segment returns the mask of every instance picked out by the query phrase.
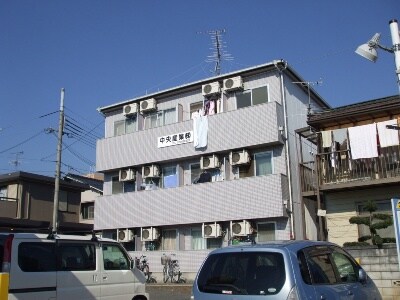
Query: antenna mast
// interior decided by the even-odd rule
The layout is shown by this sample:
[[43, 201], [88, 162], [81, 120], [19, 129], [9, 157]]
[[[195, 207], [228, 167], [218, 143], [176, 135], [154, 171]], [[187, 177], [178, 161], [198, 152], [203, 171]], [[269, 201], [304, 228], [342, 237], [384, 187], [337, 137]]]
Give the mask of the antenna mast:
[[311, 106], [310, 89], [310, 85], [321, 85], [322, 83], [322, 79], [318, 80], [320, 81], [315, 81], [313, 82], [309, 81], [293, 82], [291, 83], [299, 84], [303, 86], [307, 86], [308, 98], [308, 102], [307, 115], [310, 115], [311, 111]]
[[16, 155], [16, 156], [15, 160], [14, 160], [10, 162], [13, 166], [14, 164], [14, 166], [16, 170], [18, 169], [18, 165], [22, 164], [21, 163], [19, 159], [19, 156], [25, 153], [22, 151], [14, 153], [11, 153]]
[[228, 60], [233, 60], [233, 57], [223, 49], [227, 47], [225, 46], [223, 41], [222, 40], [222, 34], [223, 34], [227, 33], [225, 29], [220, 29], [222, 30], [211, 30], [203, 32], [197, 32], [200, 33], [205, 33], [210, 35], [212, 43], [211, 42], [212, 48], [209, 49], [213, 50], [213, 51], [212, 55], [207, 56], [206, 62], [215, 62], [215, 66], [213, 71], [215, 76], [216, 76], [220, 75], [221, 71], [221, 61], [223, 60], [230, 61]]

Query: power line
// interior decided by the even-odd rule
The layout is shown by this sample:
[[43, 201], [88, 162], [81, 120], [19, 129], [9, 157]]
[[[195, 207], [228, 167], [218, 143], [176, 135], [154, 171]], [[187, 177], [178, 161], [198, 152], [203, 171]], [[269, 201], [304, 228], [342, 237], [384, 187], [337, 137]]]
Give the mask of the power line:
[[42, 131], [40, 131], [40, 132], [19, 143], [11, 147], [4, 150], [0, 151], [0, 154], [4, 153], [17, 147], [28, 142], [29, 141], [35, 138], [44, 132]]

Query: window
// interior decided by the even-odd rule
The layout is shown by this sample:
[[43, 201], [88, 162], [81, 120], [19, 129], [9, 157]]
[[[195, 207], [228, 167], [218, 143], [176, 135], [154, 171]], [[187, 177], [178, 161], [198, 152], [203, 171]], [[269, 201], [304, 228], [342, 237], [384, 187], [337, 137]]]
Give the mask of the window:
[[58, 209], [60, 211], [68, 211], [68, 193], [65, 191], [59, 191]]
[[272, 151], [268, 151], [270, 152], [266, 152], [258, 153], [254, 155], [255, 167], [255, 176], [259, 176], [271, 174], [273, 173], [272, 160]]
[[120, 182], [119, 180], [119, 176], [115, 176], [111, 178], [112, 182], [112, 194], [118, 194], [123, 192], [123, 182]]
[[315, 255], [311, 255], [308, 259], [308, 264], [310, 271], [313, 284], [333, 284], [337, 282], [335, 276], [334, 267], [330, 258], [329, 253], [323, 252], [324, 253], [319, 253]]
[[251, 90], [247, 90], [242, 92], [238, 92], [236, 95], [237, 105], [237, 109], [254, 105], [265, 103], [267, 103], [269, 100], [268, 86], [262, 86], [264, 87], [255, 88]]
[[6, 201], [8, 196], [7, 191], [7, 186], [1, 186], [0, 189], [0, 201]]
[[116, 136], [131, 133], [136, 131], [136, 127], [137, 119], [136, 115], [133, 116], [128, 118], [124, 120], [115, 121], [114, 124], [114, 136]]
[[358, 276], [355, 268], [351, 260], [341, 251], [336, 251], [332, 253], [332, 256], [335, 264], [338, 271], [341, 282], [357, 282], [358, 280]]
[[205, 240], [202, 235], [202, 229], [200, 228], [192, 228], [191, 231], [191, 249], [194, 250], [200, 250], [205, 248]]
[[190, 118], [192, 118], [192, 114], [196, 112], [197, 112], [203, 108], [203, 101], [198, 102], [192, 103], [190, 105]]
[[201, 163], [194, 163], [190, 165], [191, 177], [191, 181], [192, 185], [197, 179], [199, 179], [201, 173], [200, 164]]
[[91, 203], [82, 203], [81, 206], [81, 213], [82, 219], [87, 220], [94, 219], [94, 202], [89, 202]]
[[171, 230], [163, 230], [162, 235], [162, 250], [176, 250], [176, 242], [177, 234], [175, 229]]
[[275, 236], [275, 223], [273, 222], [269, 223], [259, 223], [257, 226], [257, 240], [259, 243], [268, 241], [272, 241], [276, 239]]
[[144, 119], [145, 125], [145, 129], [148, 129], [166, 125], [171, 124], [176, 122], [176, 111], [175, 107], [170, 109], [162, 110], [150, 114], [145, 116], [145, 121]]
[[27, 272], [47, 272], [56, 271], [56, 264], [55, 243], [51, 242], [52, 243], [32, 242], [34, 243], [22, 242], [18, 247], [18, 264], [22, 271]]
[[130, 261], [126, 255], [121, 249], [118, 245], [108, 244], [103, 244], [102, 246], [103, 258], [104, 266], [104, 270], [128, 270], [130, 267]]
[[166, 188], [177, 187], [178, 185], [178, 177], [176, 171], [176, 167], [164, 167], [162, 170], [161, 178], [161, 182], [162, 188]]
[[58, 270], [63, 271], [87, 271], [96, 269], [96, 251], [94, 243], [76, 242], [66, 242], [60, 241], [58, 245]]
[[127, 181], [123, 182], [123, 191], [124, 193], [133, 192], [135, 191], [135, 182], [137, 181]]
[[222, 238], [207, 238], [206, 240], [207, 246], [206, 244], [207, 248], [208, 249], [212, 249], [221, 248], [222, 246]]

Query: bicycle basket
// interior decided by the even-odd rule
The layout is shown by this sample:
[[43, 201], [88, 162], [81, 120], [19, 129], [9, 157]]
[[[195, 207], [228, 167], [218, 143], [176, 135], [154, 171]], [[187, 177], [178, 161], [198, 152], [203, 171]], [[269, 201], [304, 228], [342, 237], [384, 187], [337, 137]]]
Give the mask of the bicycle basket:
[[165, 255], [161, 256], [161, 264], [164, 265], [168, 264], [171, 259], [172, 258], [168, 255]]

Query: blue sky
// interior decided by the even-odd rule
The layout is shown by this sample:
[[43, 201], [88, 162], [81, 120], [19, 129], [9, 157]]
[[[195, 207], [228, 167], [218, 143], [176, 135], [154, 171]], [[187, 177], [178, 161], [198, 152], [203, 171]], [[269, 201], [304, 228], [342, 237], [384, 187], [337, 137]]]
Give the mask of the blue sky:
[[58, 128], [58, 113], [61, 88], [65, 88], [65, 110], [72, 135], [64, 136], [64, 143], [62, 172], [87, 173], [95, 169], [95, 140], [103, 136], [104, 120], [96, 108], [212, 76], [214, 64], [206, 62], [207, 56], [212, 54], [210, 36], [205, 31], [226, 29], [223, 39], [227, 51], [235, 60], [222, 62], [222, 73], [228, 72], [270, 62], [276, 59], [285, 59], [306, 82], [323, 81], [313, 87], [330, 105], [334, 107], [397, 94], [394, 55], [380, 51], [378, 62], [372, 63], [356, 55], [354, 51], [359, 44], [367, 42], [375, 32], [381, 32], [381, 45], [391, 46], [389, 20], [400, 19], [400, 0], [277, 1], [273, 0], [204, 0], [200, 1], [132, 0], [107, 1], [103, 0], [39, 0], [0, 0], [0, 174], [18, 170], [46, 175], [54, 177], [57, 141], [56, 133], [51, 131]]

